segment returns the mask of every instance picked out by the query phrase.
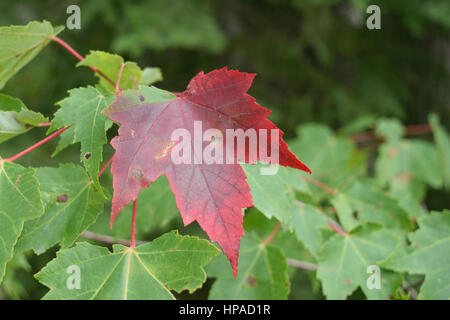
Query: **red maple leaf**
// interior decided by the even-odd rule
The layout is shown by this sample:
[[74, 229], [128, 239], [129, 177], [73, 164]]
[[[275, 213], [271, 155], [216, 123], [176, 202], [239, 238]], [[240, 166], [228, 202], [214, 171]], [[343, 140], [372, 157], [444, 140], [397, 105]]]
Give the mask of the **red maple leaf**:
[[[256, 75], [223, 68], [205, 74], [201, 72], [191, 80], [186, 91], [176, 94], [176, 98], [170, 101], [162, 102], [145, 101], [144, 97], [135, 92], [139, 99], [134, 99], [127, 95], [118, 95], [113, 104], [103, 112], [112, 120], [121, 124], [118, 137], [114, 138], [111, 143], [116, 151], [112, 163], [112, 168], [114, 193], [112, 202], [111, 225], [122, 209], [131, 201], [137, 199], [140, 190], [147, 187], [161, 175], [166, 175], [169, 182], [185, 225], [196, 221], [212, 240], [218, 243], [229, 259], [235, 276], [237, 271], [240, 239], [243, 235], [243, 220], [242, 209], [253, 206], [250, 190], [245, 174], [238, 162], [231, 164], [207, 164], [203, 163], [183, 164], [174, 164], [171, 159], [169, 150], [176, 144], [171, 138], [173, 131], [179, 128], [185, 128], [194, 136], [194, 121], [201, 121], [203, 131], [212, 128], [219, 129], [226, 138], [226, 129], [255, 129], [260, 137], [258, 129], [277, 130], [279, 134], [279, 164], [311, 172], [308, 168], [289, 151], [287, 144], [281, 139], [282, 133], [268, 118], [270, 111], [257, 104], [254, 98], [246, 93]], [[258, 148], [270, 155], [271, 149], [270, 134], [267, 135], [267, 147], [258, 142]], [[249, 147], [245, 147], [245, 162], [255, 163], [255, 159], [249, 160]], [[258, 152], [257, 160], [265, 161], [260, 157]], [[235, 161], [238, 155], [235, 151]]]

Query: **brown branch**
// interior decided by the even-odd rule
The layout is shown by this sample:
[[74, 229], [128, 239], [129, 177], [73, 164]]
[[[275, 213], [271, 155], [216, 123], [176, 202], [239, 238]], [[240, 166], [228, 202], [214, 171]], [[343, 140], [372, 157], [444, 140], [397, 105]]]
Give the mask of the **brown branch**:
[[[421, 124], [419, 125], [413, 125], [405, 126], [405, 134], [408, 135], [420, 135], [425, 134], [432, 133], [432, 129], [430, 125], [428, 124]], [[377, 139], [381, 139], [382, 138], [376, 136], [375, 132], [371, 131], [367, 131], [365, 132], [361, 132], [350, 135], [350, 137], [355, 143], [359, 143]]]
[[405, 131], [407, 135], [416, 135], [432, 133], [432, 129], [430, 125], [428, 124], [423, 124], [419, 125], [414, 125], [406, 126]]
[[[120, 244], [126, 246], [131, 246], [131, 242], [130, 240], [122, 239], [116, 239], [110, 236], [100, 234], [88, 231], [84, 231], [81, 235], [81, 237], [94, 241], [106, 244], [110, 244], [111, 245], [116, 244]], [[136, 241], [137, 246], [138, 245], [147, 243], [149, 242], [143, 241]]]
[[305, 270], [313, 271], [317, 270], [318, 266], [319, 265], [315, 264], [309, 262], [297, 260], [295, 259], [287, 258], [287, 261], [288, 265], [293, 267]]

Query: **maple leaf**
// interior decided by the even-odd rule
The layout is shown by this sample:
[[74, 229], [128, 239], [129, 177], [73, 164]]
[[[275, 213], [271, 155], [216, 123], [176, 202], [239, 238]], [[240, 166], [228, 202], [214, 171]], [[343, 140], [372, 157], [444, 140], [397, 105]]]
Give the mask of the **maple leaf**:
[[[116, 152], [112, 164], [114, 194], [112, 202], [111, 225], [122, 209], [131, 201], [137, 199], [140, 190], [147, 187], [161, 175], [166, 175], [174, 195], [185, 226], [196, 220], [212, 241], [218, 242], [230, 261], [235, 277], [237, 272], [240, 239], [243, 235], [243, 223], [242, 209], [253, 206], [252, 198], [245, 174], [237, 160], [254, 163], [258, 160], [268, 163], [267, 159], [261, 159], [260, 154], [271, 155], [271, 135], [267, 133], [267, 143], [260, 143], [260, 129], [278, 131], [279, 159], [278, 164], [311, 172], [289, 149], [287, 145], [281, 138], [283, 134], [268, 118], [270, 111], [258, 105], [253, 97], [247, 94], [255, 75], [234, 70], [229, 70], [225, 67], [205, 74], [201, 72], [191, 80], [186, 91], [175, 95], [152, 87], [143, 87], [139, 90], [124, 91], [103, 113], [112, 120], [121, 124], [118, 137], [114, 138], [111, 143]], [[169, 150], [177, 144], [170, 138], [175, 129], [184, 128], [194, 135], [194, 121], [201, 121], [203, 130], [216, 129], [221, 131], [225, 147], [227, 129], [255, 129], [258, 136], [258, 146], [257, 159], [250, 160], [248, 147], [245, 151], [245, 159], [238, 158], [236, 151], [232, 164], [205, 163], [175, 164], [171, 159]], [[201, 157], [192, 143], [195, 158]]]

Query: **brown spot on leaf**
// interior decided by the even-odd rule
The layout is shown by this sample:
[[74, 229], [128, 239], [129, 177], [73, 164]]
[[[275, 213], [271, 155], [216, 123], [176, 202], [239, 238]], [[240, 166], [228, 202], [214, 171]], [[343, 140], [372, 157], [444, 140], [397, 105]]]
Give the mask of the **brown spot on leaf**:
[[397, 181], [404, 183], [407, 183], [411, 181], [412, 179], [412, 175], [410, 173], [407, 173], [403, 174], [399, 174], [394, 177]]
[[90, 152], [86, 152], [84, 156], [84, 157], [87, 161], [92, 155], [92, 153]]
[[395, 157], [398, 153], [398, 149], [396, 148], [390, 148], [388, 151], [388, 155], [391, 157]]
[[63, 203], [67, 202], [68, 198], [68, 195], [66, 194], [62, 194], [58, 196], [57, 197], [56, 201], [59, 203]]
[[139, 94], [138, 97], [141, 102], [143, 102], [145, 99], [143, 95], [141, 94]]
[[21, 178], [21, 174], [19, 174], [16, 180], [14, 186], [15, 184], [16, 189]]
[[254, 287], [256, 283], [256, 278], [252, 276], [248, 276], [250, 277], [247, 277], [246, 282], [250, 287]]
[[344, 280], [347, 284], [351, 283], [351, 280], [347, 278], [344, 279]]

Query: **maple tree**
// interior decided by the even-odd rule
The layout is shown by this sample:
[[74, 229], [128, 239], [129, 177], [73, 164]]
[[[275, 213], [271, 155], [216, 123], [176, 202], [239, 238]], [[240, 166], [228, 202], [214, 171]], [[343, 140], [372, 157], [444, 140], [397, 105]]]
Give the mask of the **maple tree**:
[[[216, 279], [209, 293], [209, 299], [286, 299], [290, 293], [296, 268], [306, 271], [313, 284], [329, 299], [345, 299], [359, 289], [367, 299], [449, 298], [449, 211], [428, 213], [423, 202], [426, 187], [448, 189], [450, 185], [450, 137], [436, 115], [431, 115], [425, 131], [433, 134], [435, 143], [420, 139], [407, 139], [408, 129], [394, 119], [379, 119], [374, 123], [353, 125], [364, 130], [375, 124], [375, 131], [369, 138], [377, 141], [377, 156], [370, 175], [367, 164], [368, 152], [358, 147], [360, 135], [355, 135], [350, 126], [338, 134], [323, 125], [307, 124], [299, 128], [298, 137], [286, 144], [281, 131], [268, 119], [270, 111], [260, 106], [248, 92], [255, 75], [225, 68], [197, 74], [183, 92], [169, 92], [151, 85], [163, 79], [159, 68], [143, 68], [117, 55], [93, 50], [84, 58], [58, 36], [62, 29], [44, 21], [21, 26], [0, 27], [0, 48], [10, 48], [14, 51], [0, 50], [0, 88], [47, 45], [53, 42], [60, 45], [79, 60], [77, 67], [89, 67], [98, 77], [97, 83], [69, 90], [67, 97], [57, 103], [58, 109], [50, 119], [32, 110], [17, 98], [0, 93], [0, 144], [37, 127], [48, 127], [48, 136], [30, 147], [0, 161], [0, 281], [7, 292], [18, 290], [13, 284], [16, 270], [26, 267], [26, 252], [42, 254], [57, 245], [59, 250], [54, 258], [34, 276], [49, 289], [44, 299], [174, 299], [183, 291], [191, 293], [202, 287], [208, 277]], [[18, 164], [21, 158], [56, 137], [61, 137], [52, 156], [56, 156], [72, 144], [80, 143], [80, 164], [62, 163], [57, 167], [26, 167]], [[172, 138], [173, 131], [182, 127], [192, 136], [196, 135], [195, 121], [201, 121], [203, 130], [218, 129], [212, 139], [202, 140], [199, 148], [191, 141], [193, 163], [173, 164], [171, 153], [178, 145]], [[256, 129], [257, 157], [252, 157], [249, 145], [240, 154], [233, 143], [229, 148], [227, 129]], [[233, 151], [225, 164], [196, 161], [203, 156], [201, 149], [219, 141]], [[185, 228], [169, 232], [180, 215], [184, 226], [196, 221], [207, 237], [198, 229], [191, 235], [181, 235]], [[373, 265], [381, 269], [380, 290], [373, 290], [367, 286], [368, 271]], [[75, 290], [67, 285], [67, 270], [74, 266], [81, 270], [81, 286]], [[276, 152], [270, 135], [264, 136], [261, 130], [278, 132], [279, 160], [273, 160], [269, 155]], [[268, 165], [282, 165], [274, 175], [262, 175], [260, 171]], [[117, 126], [119, 135], [108, 141], [108, 130]], [[104, 155], [109, 141], [115, 154], [108, 158]], [[419, 285], [414, 287], [410, 282], [418, 277]], [[150, 233], [152, 241], [143, 241]], [[105, 245], [114, 245], [111, 252]], [[217, 242], [223, 253], [212, 243]], [[300, 161], [296, 153], [312, 170]]]

